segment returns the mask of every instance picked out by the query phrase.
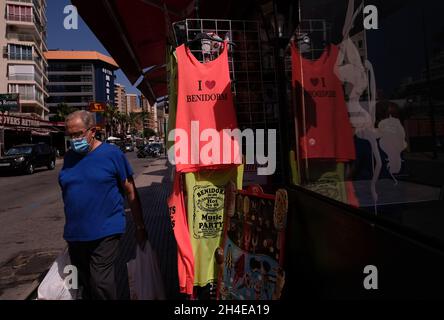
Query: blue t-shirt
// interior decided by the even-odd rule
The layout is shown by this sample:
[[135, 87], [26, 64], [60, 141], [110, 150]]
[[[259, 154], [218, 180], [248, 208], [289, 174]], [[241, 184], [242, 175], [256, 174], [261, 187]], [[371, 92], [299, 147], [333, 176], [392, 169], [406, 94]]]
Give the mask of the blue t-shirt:
[[125, 232], [125, 221], [124, 192], [120, 183], [133, 175], [132, 169], [125, 156], [117, 146], [103, 143], [87, 155], [80, 155], [70, 150], [65, 156], [64, 164], [59, 176], [59, 183], [62, 189], [66, 220], [64, 235], [66, 241], [90, 241], [99, 239], [111, 235]]

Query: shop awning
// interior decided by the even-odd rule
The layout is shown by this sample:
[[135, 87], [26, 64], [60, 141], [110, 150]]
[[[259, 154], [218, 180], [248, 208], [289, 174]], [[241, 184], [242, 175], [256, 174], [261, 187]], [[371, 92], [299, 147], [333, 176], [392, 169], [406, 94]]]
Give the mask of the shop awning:
[[[259, 10], [260, 2], [252, 0], [226, 0], [216, 2], [212, 0], [96, 0], [92, 1], [84, 0], [71, 0], [84, 20], [121, 68], [132, 84], [137, 86], [152, 104], [157, 98], [166, 94], [166, 73], [163, 66], [166, 62], [166, 47], [170, 29], [173, 22], [195, 17], [196, 7], [199, 7], [199, 16], [208, 19], [219, 18], [228, 19], [246, 19]], [[387, 5], [387, 1], [375, 0], [382, 16], [394, 11], [401, 6], [404, 0], [393, 0]], [[333, 11], [337, 6], [337, 0], [320, 0], [315, 2]], [[290, 2], [294, 4], [293, 0], [277, 0], [281, 11], [287, 15]], [[307, 4], [311, 5], [312, 1], [304, 0]], [[341, 8], [341, 14], [345, 15], [345, 11]], [[151, 68], [147, 73], [142, 71]]]
[[[155, 67], [144, 75], [144, 80], [137, 86], [152, 104], [157, 98], [166, 94], [166, 71], [164, 67], [166, 60], [166, 47], [169, 30], [171, 23], [193, 17], [197, 3], [200, 15], [206, 18], [215, 18], [224, 16], [232, 7], [233, 0], [220, 1], [215, 9], [214, 1], [208, 0], [98, 0], [91, 1], [79, 0], [70, 1], [76, 6], [80, 15], [118, 64], [133, 85], [138, 83], [147, 68]], [[244, 5], [248, 5], [247, 0]]]
[[[107, 0], [95, 1], [71, 0], [77, 8], [79, 13], [108, 51], [121, 67], [131, 83], [135, 84], [143, 74], [143, 70], [150, 67], [158, 67], [165, 64], [166, 46], [168, 27], [166, 21], [175, 22], [191, 16], [194, 8], [194, 0], [170, 0], [166, 1], [152, 0]], [[160, 93], [159, 90], [166, 91], [166, 73], [163, 73], [163, 87], [157, 84], [150, 88], [151, 82], [140, 84], [139, 88], [152, 103]]]

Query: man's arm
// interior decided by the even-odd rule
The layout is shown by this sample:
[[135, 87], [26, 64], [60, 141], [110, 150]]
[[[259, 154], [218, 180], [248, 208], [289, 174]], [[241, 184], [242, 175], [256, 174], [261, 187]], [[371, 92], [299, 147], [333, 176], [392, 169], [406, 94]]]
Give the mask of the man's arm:
[[141, 204], [140, 200], [134, 181], [133, 177], [129, 177], [122, 183], [132, 214], [133, 220], [135, 224], [136, 228], [136, 238], [138, 243], [143, 247], [145, 243], [146, 239], [146, 233], [143, 218]]

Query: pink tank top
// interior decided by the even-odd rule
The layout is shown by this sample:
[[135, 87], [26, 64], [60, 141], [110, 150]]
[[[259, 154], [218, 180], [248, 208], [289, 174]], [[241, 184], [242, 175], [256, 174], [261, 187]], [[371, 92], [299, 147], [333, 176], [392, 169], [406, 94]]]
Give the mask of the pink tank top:
[[[239, 148], [239, 143], [223, 130], [237, 129], [237, 120], [233, 101], [229, 71], [227, 42], [225, 42], [221, 53], [216, 59], [203, 64], [196, 59], [187, 46], [183, 44], [176, 49], [178, 68], [178, 93], [175, 140], [175, 159], [177, 172], [194, 172], [203, 168], [208, 169], [217, 169], [242, 163]], [[179, 133], [187, 133], [187, 141], [180, 141], [183, 136]]]

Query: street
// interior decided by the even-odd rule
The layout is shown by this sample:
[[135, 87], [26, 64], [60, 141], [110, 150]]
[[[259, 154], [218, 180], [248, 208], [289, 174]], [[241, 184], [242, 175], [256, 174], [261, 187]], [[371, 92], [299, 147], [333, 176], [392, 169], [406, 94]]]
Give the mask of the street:
[[[56, 257], [66, 245], [62, 237], [64, 222], [63, 203], [58, 182], [58, 175], [62, 167], [62, 160], [57, 160], [56, 170], [50, 171], [45, 168], [37, 170], [34, 175], [0, 176], [0, 300], [7, 299], [24, 299], [32, 288], [31, 284], [50, 266]], [[126, 154], [134, 170], [137, 187], [141, 187], [137, 178], [153, 159], [138, 159], [134, 151]]]

